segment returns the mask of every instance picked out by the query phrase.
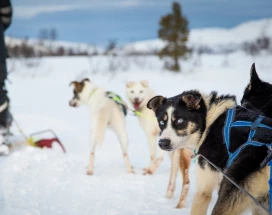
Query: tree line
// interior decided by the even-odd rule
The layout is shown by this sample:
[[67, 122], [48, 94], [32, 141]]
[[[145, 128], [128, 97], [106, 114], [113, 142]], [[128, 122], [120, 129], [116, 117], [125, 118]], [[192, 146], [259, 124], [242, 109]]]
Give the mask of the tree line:
[[[181, 5], [177, 2], [173, 2], [171, 12], [161, 17], [159, 22], [158, 37], [163, 41], [165, 41], [165, 46], [160, 50], [152, 50], [148, 53], [142, 53], [131, 50], [124, 54], [129, 55], [157, 55], [164, 60], [164, 67], [169, 70], [177, 72], [183, 70], [180, 64], [181, 60], [189, 58], [192, 52], [196, 53], [199, 58], [203, 53], [212, 54], [212, 50], [205, 46], [195, 47], [194, 50], [188, 47], [189, 27], [189, 21], [183, 13]], [[93, 48], [91, 52], [87, 49], [83, 50], [79, 48], [58, 45], [54, 42], [58, 40], [58, 32], [56, 28], [52, 28], [48, 29], [44, 28], [39, 30], [38, 35], [38, 41], [34, 44], [27, 38], [23, 39], [20, 43], [14, 45], [13, 43], [7, 43], [8, 50], [11, 57], [24, 57], [26, 58], [48, 56], [74, 56], [78, 55], [83, 56], [98, 55], [106, 55], [115, 56], [122, 53], [122, 49], [117, 46], [116, 40], [110, 40], [105, 48], [103, 52], [98, 52], [96, 48]], [[246, 53], [253, 56], [258, 54], [265, 50], [271, 50], [271, 38], [267, 37], [264, 32], [255, 41], [243, 43], [240, 48]]]

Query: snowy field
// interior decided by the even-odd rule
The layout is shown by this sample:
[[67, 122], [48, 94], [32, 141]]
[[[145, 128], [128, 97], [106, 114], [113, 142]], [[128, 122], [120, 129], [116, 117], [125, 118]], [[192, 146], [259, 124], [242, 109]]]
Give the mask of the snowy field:
[[[109, 72], [110, 60], [105, 57], [88, 58], [84, 57], [58, 58], [44, 58], [39, 62], [39, 66], [30, 68], [26, 67], [24, 61], [10, 62], [8, 67], [13, 68], [9, 78], [8, 88], [11, 101], [11, 110], [15, 118], [27, 134], [49, 128], [55, 130], [67, 150], [67, 154], [63, 154], [57, 145], [52, 149], [40, 150], [29, 146], [14, 150], [8, 157], [0, 157], [0, 215], [55, 215], [59, 214], [72, 215], [120, 215], [189, 214], [195, 187], [195, 163], [190, 170], [191, 186], [186, 209], [175, 209], [181, 190], [181, 177], [178, 177], [176, 190], [174, 198], [170, 200], [165, 198], [170, 169], [169, 156], [165, 156], [164, 162], [154, 175], [142, 176], [142, 169], [148, 165], [149, 160], [147, 140], [135, 117], [130, 115], [127, 118], [127, 129], [129, 136], [129, 156], [136, 173], [130, 175], [125, 172], [121, 150], [116, 137], [110, 129], [106, 134], [105, 141], [101, 148], [97, 148], [95, 164], [95, 173], [92, 177], [85, 174], [89, 157], [90, 129], [90, 119], [87, 107], [75, 109], [69, 107], [68, 102], [72, 95], [72, 89], [67, 86], [73, 80], [87, 77], [97, 85], [117, 93], [127, 101], [125, 94], [125, 83], [130, 80], [149, 80], [151, 87], [159, 94], [166, 96], [173, 96], [189, 89], [199, 89], [207, 93], [214, 90], [224, 93], [235, 94], [240, 102], [244, 89], [249, 80], [249, 71], [252, 63], [255, 62], [260, 77], [264, 80], [272, 82], [272, 66], [271, 55], [252, 58], [241, 53], [235, 53], [230, 55], [203, 55], [199, 66], [194, 66], [193, 59], [183, 64], [183, 74], [174, 74], [163, 70], [161, 62], [155, 57], [132, 57], [128, 59], [117, 59], [124, 65], [122, 69]], [[19, 136], [18, 130], [13, 125], [12, 132]]]

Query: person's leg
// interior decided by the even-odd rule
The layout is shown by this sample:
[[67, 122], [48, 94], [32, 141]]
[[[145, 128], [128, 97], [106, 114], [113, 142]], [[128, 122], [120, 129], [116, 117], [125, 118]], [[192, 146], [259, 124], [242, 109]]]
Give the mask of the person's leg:
[[7, 53], [5, 44], [4, 39], [4, 30], [2, 25], [0, 21], [0, 127], [5, 127], [9, 126], [7, 124], [9, 114], [8, 111], [8, 102], [7, 91], [5, 85], [5, 81], [7, 77], [7, 73], [6, 62]]

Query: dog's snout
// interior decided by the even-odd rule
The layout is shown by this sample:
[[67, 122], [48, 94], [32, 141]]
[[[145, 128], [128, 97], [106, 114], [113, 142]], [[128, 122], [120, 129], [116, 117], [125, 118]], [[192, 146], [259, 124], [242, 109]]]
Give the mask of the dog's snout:
[[134, 100], [135, 102], [139, 102], [139, 98], [137, 96]]
[[76, 107], [76, 104], [71, 101], [69, 101], [69, 105], [72, 107]]
[[159, 145], [161, 149], [166, 150], [170, 150], [171, 148], [171, 143], [170, 139], [162, 139], [160, 140], [159, 141]]

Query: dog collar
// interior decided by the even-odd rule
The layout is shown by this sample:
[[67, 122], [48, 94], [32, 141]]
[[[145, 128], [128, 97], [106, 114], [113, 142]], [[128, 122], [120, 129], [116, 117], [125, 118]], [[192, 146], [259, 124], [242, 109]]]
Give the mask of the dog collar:
[[89, 96], [89, 100], [91, 98], [96, 91], [96, 88], [94, 88], [91, 92]]

